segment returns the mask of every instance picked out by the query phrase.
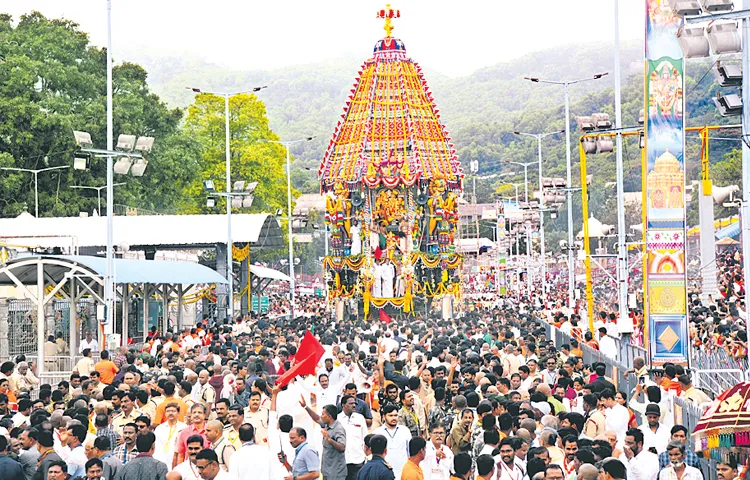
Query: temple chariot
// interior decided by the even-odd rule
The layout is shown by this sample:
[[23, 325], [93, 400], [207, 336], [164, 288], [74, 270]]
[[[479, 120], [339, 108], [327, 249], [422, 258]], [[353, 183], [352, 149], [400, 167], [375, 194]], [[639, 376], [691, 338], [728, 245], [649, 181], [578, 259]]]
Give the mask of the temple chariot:
[[319, 168], [321, 191], [326, 197], [326, 220], [330, 237], [330, 254], [324, 259], [329, 303], [340, 311], [346, 300], [353, 300], [366, 318], [374, 308], [401, 315], [422, 311], [434, 300], [458, 298], [461, 293], [460, 280], [462, 259], [455, 249], [458, 218], [457, 203], [463, 189], [463, 172], [421, 68], [408, 56], [403, 41], [392, 36], [392, 19], [400, 17], [400, 12], [388, 6], [376, 14], [385, 21], [386, 36], [375, 44], [373, 56], [362, 65]]

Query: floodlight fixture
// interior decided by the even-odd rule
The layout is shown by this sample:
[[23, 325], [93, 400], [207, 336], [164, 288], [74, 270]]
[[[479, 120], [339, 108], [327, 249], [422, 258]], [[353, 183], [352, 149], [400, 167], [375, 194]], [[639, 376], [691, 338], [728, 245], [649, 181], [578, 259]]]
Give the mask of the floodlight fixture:
[[213, 197], [208, 197], [206, 201], [206, 206], [207, 208], [211, 208], [215, 207], [216, 203], [216, 199]]
[[586, 154], [593, 154], [597, 153], [596, 139], [589, 137], [585, 137], [581, 139], [582, 148]]
[[75, 140], [78, 147], [83, 148], [92, 148], [93, 144], [90, 133], [86, 132], [78, 131], [73, 131]]
[[278, 216], [282, 216], [283, 214], [283, 209], [279, 208], [277, 208], [275, 212], [275, 215]]
[[705, 31], [712, 54], [717, 55], [729, 53], [737, 53], [741, 51], [742, 47], [741, 35], [735, 21], [712, 21], [706, 27]]
[[135, 160], [131, 168], [130, 172], [133, 177], [139, 177], [143, 176], [146, 168], [148, 164], [148, 160], [144, 158], [140, 158]]
[[89, 156], [81, 154], [75, 154], [74, 159], [73, 166], [74, 170], [86, 170], [89, 165]]
[[640, 132], [639, 135], [639, 147], [640, 149], [644, 149], [646, 147], [645, 136], [644, 132]]
[[113, 167], [114, 173], [124, 175], [128, 173], [133, 163], [133, 159], [127, 156], [122, 156], [117, 159]]
[[478, 173], [478, 160], [475, 159], [470, 161], [470, 172], [475, 174]]
[[580, 130], [585, 132], [592, 131], [596, 128], [593, 118], [590, 116], [579, 116], [581, 117], [576, 117], [576, 121], [578, 125]]
[[231, 204], [232, 208], [242, 208], [242, 197], [240, 196], [233, 196], [231, 199]]
[[136, 144], [135, 142], [134, 150], [141, 153], [147, 153], [151, 152], [154, 142], [154, 137], [149, 137], [143, 136], [138, 138]]
[[116, 150], [126, 152], [132, 152], [134, 148], [136, 141], [136, 135], [130, 135], [122, 134], [118, 136], [118, 140]]
[[550, 218], [554, 220], [555, 219], [556, 219], [558, 215], [556, 210], [550, 213]]
[[734, 86], [742, 86], [742, 70], [740, 65], [736, 64], [723, 64], [717, 60], [716, 66], [714, 68], [714, 75], [718, 84], [723, 87]]
[[713, 100], [721, 116], [734, 116], [741, 115], [743, 106], [741, 97], [737, 94], [732, 94], [722, 95], [719, 92]]
[[592, 115], [592, 119], [597, 129], [601, 130], [612, 129], [612, 124], [609, 115], [605, 113], [597, 113]]
[[204, 189], [205, 191], [210, 192], [215, 192], [215, 186], [213, 180], [205, 180], [203, 181]]
[[686, 58], [695, 58], [708, 57], [710, 54], [710, 46], [709, 41], [704, 33], [705, 29], [703, 25], [699, 24], [684, 24], [678, 29], [677, 34], [678, 42], [683, 53]]
[[669, 6], [671, 7], [675, 14], [681, 17], [684, 16], [693, 16], [700, 15], [702, 12], [701, 6], [698, 0], [668, 0]]
[[233, 184], [232, 192], [238, 193], [243, 191], [245, 187], [246, 182], [241, 180], [242, 181], [235, 181]]
[[242, 208], [243, 208], [247, 209], [252, 207], [253, 202], [254, 198], [254, 195], [248, 195], [243, 197], [242, 198]]
[[705, 12], [713, 14], [727, 12], [734, 10], [734, 5], [733, 0], [701, 0], [701, 6]]
[[601, 153], [609, 153], [614, 151], [614, 146], [612, 138], [608, 136], [601, 135], [596, 138], [596, 153], [600, 154]]
[[639, 125], [644, 125], [645, 119], [645, 114], [644, 109], [640, 109], [638, 116], [638, 120], [637, 121]]
[[246, 186], [245, 190], [248, 194], [252, 194], [254, 192], [258, 185], [258, 183], [256, 180], [255, 182], [251, 182]]

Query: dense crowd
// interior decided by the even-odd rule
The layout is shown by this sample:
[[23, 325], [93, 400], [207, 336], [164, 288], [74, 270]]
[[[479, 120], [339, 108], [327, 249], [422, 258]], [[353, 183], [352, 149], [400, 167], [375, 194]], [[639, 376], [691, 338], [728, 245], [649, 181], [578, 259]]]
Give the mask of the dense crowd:
[[718, 273], [718, 296], [709, 295], [707, 299], [700, 299], [700, 290], [696, 289], [690, 296], [690, 332], [693, 346], [710, 353], [721, 349], [730, 357], [738, 359], [746, 359], [748, 350], [747, 341], [747, 314], [746, 310], [744, 281], [742, 273], [742, 254], [738, 251], [725, 251], [717, 255], [716, 266]]
[[[681, 366], [669, 364], [659, 371], [648, 370], [642, 357], [632, 364], [638, 387], [632, 392], [619, 390], [605, 364], [584, 365], [579, 344], [554, 345], [541, 322], [546, 320], [567, 330], [581, 329], [583, 342], [598, 342], [578, 324], [580, 317], [562, 308], [545, 316], [522, 304], [477, 305], [454, 321], [418, 315], [404, 319], [334, 321], [317, 300], [307, 299], [297, 311], [297, 318], [260, 316], [241, 319], [231, 325], [209, 325], [207, 320], [185, 331], [152, 332], [142, 348], [124, 347], [112, 352], [98, 351], [96, 338], [83, 338], [83, 355], [69, 379], [55, 385], [41, 384], [23, 358], [0, 364], [0, 480], [164, 480], [312, 480], [317, 478], [345, 480], [526, 480], [699, 480], [707, 468], [688, 445], [689, 431], [676, 422], [670, 399], [677, 394], [701, 406], [710, 398], [693, 387]], [[308, 330], [326, 352], [309, 376], [291, 376], [299, 366], [297, 352]], [[727, 456], [717, 467], [719, 480], [733, 480], [740, 476], [736, 459]], [[605, 313], [604, 328], [612, 320]]]

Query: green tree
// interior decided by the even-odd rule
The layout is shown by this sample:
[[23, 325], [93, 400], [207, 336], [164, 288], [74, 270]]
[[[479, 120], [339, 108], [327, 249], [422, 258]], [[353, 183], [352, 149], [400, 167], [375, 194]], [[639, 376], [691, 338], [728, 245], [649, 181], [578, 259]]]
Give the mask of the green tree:
[[[104, 148], [106, 135], [106, 52], [90, 45], [88, 36], [72, 21], [61, 19], [48, 19], [36, 11], [21, 17], [15, 27], [8, 15], [0, 16], [0, 123], [0, 166], [32, 169], [71, 164], [75, 147], [71, 130], [83, 130], [91, 133], [96, 146]], [[184, 188], [197, 174], [198, 144], [179, 131], [182, 111], [169, 108], [148, 89], [146, 71], [137, 64], [124, 63], [113, 68], [114, 137], [121, 133], [155, 136], [155, 150], [148, 156], [149, 164], [144, 177], [117, 176], [116, 180], [127, 184], [116, 189], [114, 202], [161, 211], [176, 211], [185, 203]], [[95, 158], [87, 171], [61, 170], [39, 175], [39, 210], [41, 216], [68, 216], [96, 208], [96, 196], [81, 190], [69, 189], [71, 185], [103, 185], [106, 179], [106, 162]], [[34, 197], [33, 178], [29, 173], [5, 172], [0, 177], [0, 216], [15, 216], [27, 206], [33, 212]]]
[[[231, 181], [244, 180], [250, 182], [258, 182], [250, 212], [271, 211], [286, 207], [286, 195], [285, 150], [283, 146], [268, 141], [278, 141], [278, 137], [269, 128], [265, 106], [254, 94], [242, 94], [231, 97], [229, 101], [231, 161]], [[210, 94], [198, 94], [189, 109], [186, 121], [186, 131], [200, 144], [201, 154], [197, 176], [188, 188], [188, 194], [193, 200], [185, 210], [189, 213], [224, 211], [224, 207], [220, 201], [212, 210], [206, 207], [202, 181], [213, 180], [217, 190], [225, 191], [225, 104], [223, 98]]]

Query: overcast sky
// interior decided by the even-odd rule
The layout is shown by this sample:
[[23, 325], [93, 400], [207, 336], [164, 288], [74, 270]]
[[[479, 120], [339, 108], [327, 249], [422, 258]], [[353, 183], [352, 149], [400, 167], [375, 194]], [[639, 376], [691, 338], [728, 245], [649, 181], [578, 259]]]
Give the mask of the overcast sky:
[[[354, 56], [363, 60], [370, 54], [375, 41], [383, 36], [382, 21], [375, 18], [375, 12], [386, 4], [380, 0], [112, 0], [113, 52], [116, 61], [133, 60], [142, 53], [151, 56], [185, 54], [238, 70], [269, 69], [304, 63], [314, 63], [341, 56]], [[394, 35], [404, 41], [411, 56], [424, 66], [451, 76], [466, 75], [479, 68], [516, 58], [527, 53], [559, 45], [587, 42], [613, 42], [614, 0], [392, 0], [392, 6], [401, 10], [402, 19], [395, 20]], [[17, 16], [35, 9], [50, 17], [63, 17], [76, 21], [96, 45], [106, 45], [106, 0], [5, 0], [0, 3], [0, 10]], [[645, 0], [620, 0], [621, 40], [642, 39], [643, 33]]]

